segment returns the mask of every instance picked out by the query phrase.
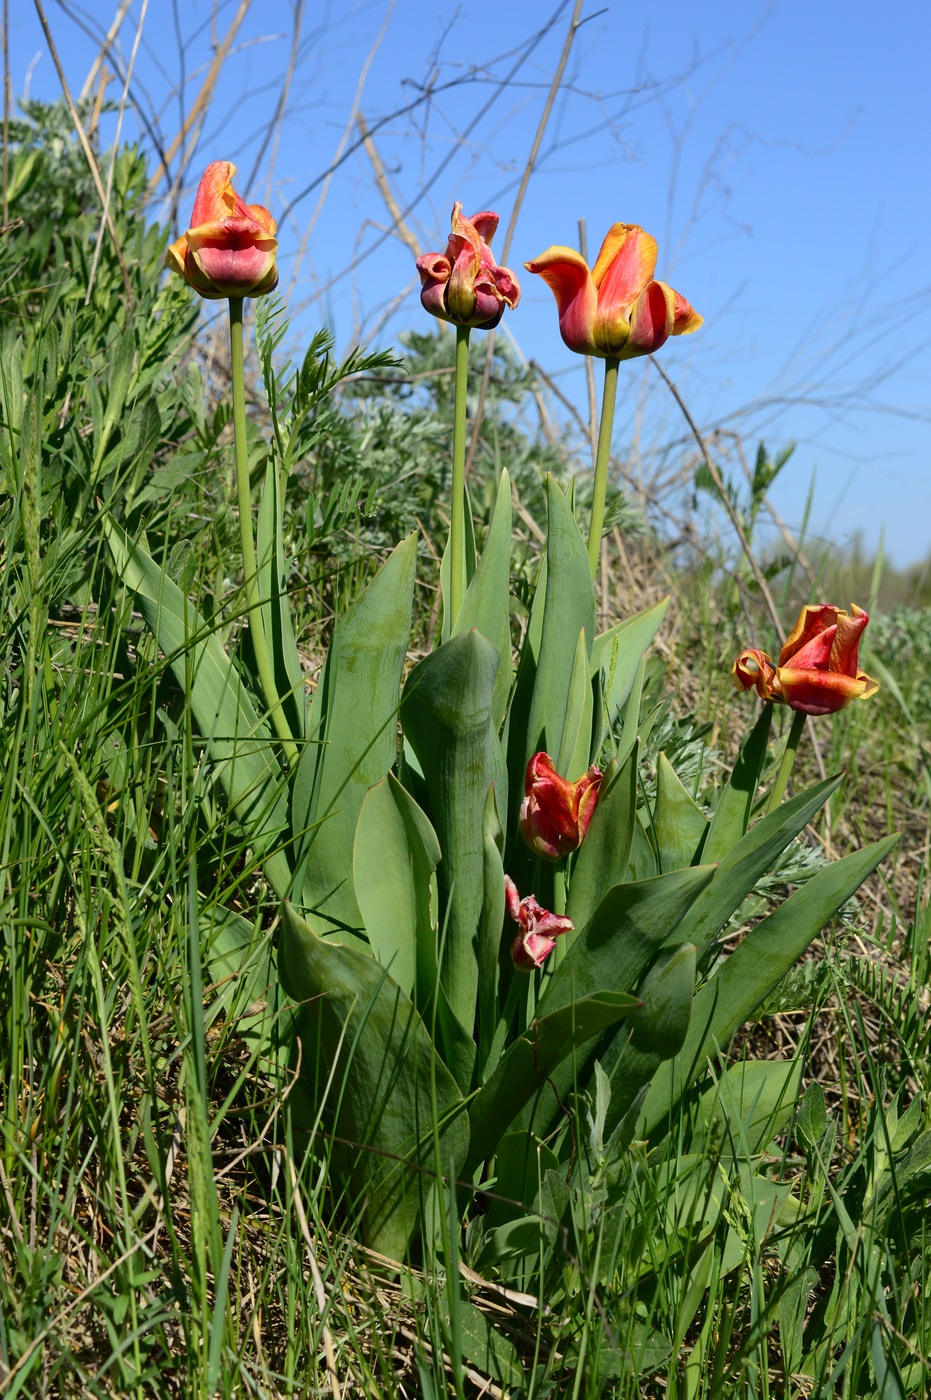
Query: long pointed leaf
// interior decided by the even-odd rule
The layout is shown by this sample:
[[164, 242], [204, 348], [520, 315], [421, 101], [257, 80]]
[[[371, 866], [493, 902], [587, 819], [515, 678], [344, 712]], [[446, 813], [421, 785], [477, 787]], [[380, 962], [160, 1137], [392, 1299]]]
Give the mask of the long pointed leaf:
[[282, 775], [267, 727], [259, 718], [236, 669], [219, 640], [181, 591], [140, 545], [132, 541], [112, 519], [104, 517], [103, 528], [116, 571], [137, 598], [141, 612], [185, 693], [233, 812], [262, 860], [266, 875], [279, 897], [289, 894], [293, 875], [285, 852], [276, 848], [285, 835], [287, 818]]
[[450, 1074], [435, 1051], [428, 1032], [412, 1003], [384, 969], [366, 953], [319, 938], [287, 902], [284, 906], [278, 970], [288, 994], [305, 1007], [317, 1028], [325, 1057], [333, 1073], [339, 1103], [334, 1132], [343, 1142], [350, 1185], [361, 1208], [362, 1235], [366, 1245], [401, 1260], [419, 1227], [431, 1181], [435, 1135], [439, 1136], [439, 1161], [459, 1172], [468, 1148], [468, 1126], [461, 1096]]

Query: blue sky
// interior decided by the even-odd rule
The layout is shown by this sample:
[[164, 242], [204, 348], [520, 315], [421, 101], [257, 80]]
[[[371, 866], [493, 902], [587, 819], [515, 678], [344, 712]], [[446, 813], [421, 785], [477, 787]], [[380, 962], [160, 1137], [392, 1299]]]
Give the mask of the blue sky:
[[[586, 220], [591, 259], [612, 221], [639, 222], [660, 241], [658, 270], [706, 316], [697, 335], [668, 343], [659, 354], [703, 429], [728, 452], [737, 433], [751, 458], [761, 436], [773, 450], [793, 440], [797, 451], [772, 491], [773, 504], [796, 529], [814, 476], [811, 528], [842, 549], [856, 531], [873, 547], [884, 526], [887, 549], [898, 565], [925, 557], [931, 545], [931, 197], [927, 153], [931, 114], [927, 66], [931, 11], [916, 0], [880, 11], [866, 0], [789, 0], [601, 6], [593, 0], [583, 14], [506, 259], [515, 269], [553, 243], [577, 244], [579, 218]], [[410, 247], [397, 237], [365, 151], [352, 151], [327, 182], [325, 172], [358, 133], [351, 119], [358, 99], [410, 240], [424, 250], [444, 246], [451, 202], [500, 211], [499, 258], [522, 174], [566, 35], [572, 6], [475, 3], [443, 9], [422, 1], [304, 5], [300, 43], [279, 131], [266, 140], [270, 120], [283, 96], [296, 4], [264, 1], [245, 16], [206, 120], [186, 158], [179, 221], [184, 227], [198, 175], [212, 158], [234, 159], [246, 198], [267, 203], [280, 222], [281, 261], [293, 320], [308, 331], [325, 319], [343, 346], [356, 336], [390, 343], [408, 326], [424, 326]], [[211, 55], [211, 33], [225, 34], [239, 4], [150, 0], [134, 68], [135, 91], [148, 120], [170, 141], [190, 108]], [[648, 363], [627, 365], [615, 446], [647, 480], [682, 458], [662, 449], [684, 433], [676, 408]], [[560, 342], [551, 293], [528, 274], [508, 330], [521, 354], [539, 362], [574, 402], [584, 406], [584, 363]], [[56, 97], [59, 84], [32, 3], [14, 0], [9, 24], [13, 93]], [[82, 7], [43, 1], [70, 86], [80, 92], [96, 47], [81, 27], [109, 26], [117, 0], [85, 0]], [[134, 0], [118, 40], [122, 63], [128, 63], [143, 2]], [[139, 136], [140, 119], [129, 109], [123, 135]], [[179, 34], [184, 41], [184, 82], [179, 89]]]

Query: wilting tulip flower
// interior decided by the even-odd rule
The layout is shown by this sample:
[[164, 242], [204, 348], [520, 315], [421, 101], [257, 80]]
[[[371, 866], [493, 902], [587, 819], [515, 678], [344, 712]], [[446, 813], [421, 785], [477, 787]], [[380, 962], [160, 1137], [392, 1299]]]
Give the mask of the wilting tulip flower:
[[499, 222], [497, 213], [481, 212], [468, 219], [463, 216], [461, 202], [453, 205], [450, 235], [445, 252], [426, 253], [415, 261], [422, 285], [421, 300], [426, 310], [443, 320], [462, 327], [490, 329], [498, 324], [506, 307], [516, 308], [520, 297], [520, 287], [516, 277], [508, 268], [498, 266], [489, 247]]
[[236, 166], [227, 161], [215, 161], [208, 166], [201, 179], [195, 199], [190, 229], [167, 250], [165, 263], [207, 299], [256, 297], [273, 291], [278, 282], [276, 224], [269, 211], [259, 205], [246, 205], [231, 187]]
[[509, 915], [519, 926], [520, 932], [511, 944], [511, 957], [516, 970], [527, 971], [540, 967], [555, 947], [555, 941], [558, 936], [573, 929], [572, 919], [556, 915], [542, 908], [532, 894], [521, 900], [516, 885], [509, 877], [505, 876], [506, 909]]
[[591, 271], [581, 254], [567, 246], [553, 246], [525, 266], [529, 272], [541, 275], [556, 296], [561, 337], [572, 351], [603, 358], [626, 359], [655, 352], [672, 335], [688, 334], [699, 328], [703, 319], [682, 296], [663, 282], [652, 280], [657, 258], [657, 241], [639, 226], [615, 222], [608, 233]]
[[858, 645], [869, 619], [865, 611], [853, 604], [850, 612], [825, 604], [803, 606], [795, 627], [782, 649], [776, 664], [762, 651], [748, 648], [738, 656], [733, 668], [734, 681], [741, 690], [755, 688], [762, 699], [782, 703], [804, 714], [817, 715], [838, 712], [852, 700], [870, 698], [879, 688], [879, 683], [858, 668]]
[[525, 776], [525, 796], [520, 809], [519, 824], [526, 843], [534, 853], [547, 859], [558, 860], [579, 847], [587, 831], [596, 807], [603, 775], [596, 766], [592, 765], [584, 775], [573, 783], [558, 776], [549, 754], [541, 752], [534, 755], [528, 764]]

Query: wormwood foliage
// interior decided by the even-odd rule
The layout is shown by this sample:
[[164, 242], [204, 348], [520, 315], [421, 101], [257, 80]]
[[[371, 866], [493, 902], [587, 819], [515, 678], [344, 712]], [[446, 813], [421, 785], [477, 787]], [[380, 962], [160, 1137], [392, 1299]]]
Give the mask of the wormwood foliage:
[[[496, 469], [475, 508], [462, 610], [451, 618], [443, 576], [433, 649], [409, 650], [434, 596], [419, 600], [415, 541], [402, 541], [380, 567], [351, 558], [350, 534], [385, 528], [363, 445], [383, 442], [383, 462], [403, 460], [405, 407], [366, 379], [397, 372], [380, 356], [336, 362], [322, 337], [294, 370], [279, 370], [281, 317], [258, 322], [265, 391], [249, 430], [263, 618], [297, 759], [287, 759], [258, 681], [231, 545], [226, 414], [207, 403], [198, 371], [181, 367], [193, 325], [184, 295], [155, 277], [164, 241], [134, 201], [143, 175], [126, 151], [115, 215], [136, 304], [128, 315], [119, 263], [105, 241], [90, 285], [96, 222], [89, 204], [17, 242], [7, 273], [30, 257], [28, 283], [12, 275], [0, 370], [0, 759], [1, 1064], [0, 1363], [7, 1395], [300, 1395], [342, 1384], [369, 1395], [585, 1395], [923, 1395], [928, 1383], [924, 1210], [931, 1156], [926, 1108], [927, 916], [906, 929], [910, 967], [881, 971], [843, 951], [817, 977], [785, 979], [893, 843], [883, 839], [808, 868], [794, 892], [797, 842], [840, 783], [820, 780], [763, 814], [772, 767], [766, 710], [732, 762], [704, 766], [673, 738], [646, 659], [665, 607], [622, 618], [596, 636], [590, 574], [571, 489], [527, 474], [526, 497], [547, 538], [541, 559], [513, 535], [514, 481]], [[571, 777], [598, 761], [606, 773], [592, 826], [562, 869], [535, 859], [517, 828], [526, 759], [544, 747]], [[856, 1095], [809, 1079], [806, 1035], [784, 1060], [730, 1048], [768, 997], [791, 994], [795, 1008], [839, 989], [843, 1074], [855, 1063]], [[562, 881], [573, 928], [540, 973], [515, 973], [504, 932], [503, 872], [552, 909]], [[335, 581], [342, 557], [360, 570], [328, 593], [338, 613], [313, 687], [303, 658], [323, 651], [306, 592], [309, 544]], [[443, 433], [430, 401], [416, 410], [425, 441]], [[351, 1238], [398, 1259], [389, 1271]], [[366, 408], [345, 427], [350, 390]], [[328, 451], [353, 469], [325, 475]]]

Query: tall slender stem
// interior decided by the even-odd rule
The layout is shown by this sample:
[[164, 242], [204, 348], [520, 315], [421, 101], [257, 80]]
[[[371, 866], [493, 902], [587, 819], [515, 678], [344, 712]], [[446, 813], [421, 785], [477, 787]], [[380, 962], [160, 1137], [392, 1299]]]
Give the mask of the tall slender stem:
[[289, 764], [293, 766], [298, 754], [276, 687], [263, 618], [258, 579], [258, 565], [253, 535], [252, 510], [246, 429], [243, 341], [243, 298], [230, 297], [229, 302], [234, 441], [242, 559], [251, 638], [266, 706]]
[[606, 357], [605, 362], [605, 371], [602, 406], [595, 466], [591, 520], [588, 544], [588, 552], [592, 575], [596, 575], [600, 556], [614, 418], [619, 360], [615, 357]]
[[456, 326], [455, 396], [453, 432], [452, 491], [450, 526], [450, 573], [449, 626], [451, 632], [463, 600], [465, 588], [465, 456], [468, 355], [470, 327]]
[[794, 710], [792, 722], [774, 784], [767, 805], [767, 813], [774, 811], [782, 801], [794, 762], [797, 750], [807, 717], [804, 712]]

